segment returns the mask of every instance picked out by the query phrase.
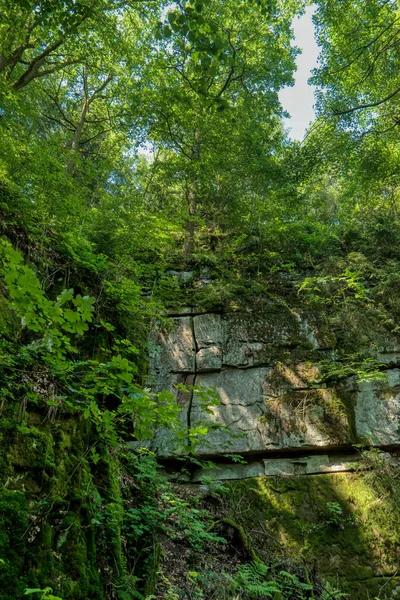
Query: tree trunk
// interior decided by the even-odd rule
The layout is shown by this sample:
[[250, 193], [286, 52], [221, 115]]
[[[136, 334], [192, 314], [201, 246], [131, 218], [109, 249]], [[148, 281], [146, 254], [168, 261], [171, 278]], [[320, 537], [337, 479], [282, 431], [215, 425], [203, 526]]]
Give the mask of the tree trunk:
[[[74, 154], [79, 151], [80, 143], [87, 117], [90, 106], [94, 99], [105, 89], [109, 82], [113, 79], [113, 75], [109, 75], [102, 85], [97, 89], [89, 96], [87, 80], [86, 75], [84, 77], [84, 100], [78, 124], [76, 128], [75, 132], [71, 146], [71, 150]], [[73, 162], [74, 161], [70, 160], [67, 166], [67, 170], [71, 175], [73, 171]]]
[[197, 197], [195, 187], [194, 189], [195, 182], [190, 182], [190, 188], [187, 195], [188, 201], [188, 217], [185, 226], [185, 232], [186, 232], [184, 244], [184, 257], [185, 261], [188, 261], [193, 251], [194, 247], [195, 223], [193, 218], [196, 214], [197, 201]]
[[[74, 153], [78, 152], [81, 138], [85, 123], [89, 107], [89, 102], [87, 98], [85, 98], [80, 117], [78, 124], [76, 128], [75, 132], [71, 146], [71, 151]], [[67, 170], [69, 174], [73, 174], [73, 169], [74, 165], [72, 159], [68, 161]]]
[[77, 152], [79, 149], [80, 142], [84, 127], [89, 107], [89, 103], [88, 100], [85, 100], [82, 109], [80, 117], [73, 139], [71, 147], [71, 151]]
[[188, 217], [185, 226], [185, 232], [186, 232], [183, 252], [185, 261], [188, 261], [194, 249], [194, 237], [196, 228], [194, 218], [197, 212], [197, 180], [196, 163], [198, 163], [200, 159], [200, 132], [196, 129], [194, 136], [191, 153], [191, 159], [193, 167], [193, 172], [189, 182], [187, 195], [188, 205]]

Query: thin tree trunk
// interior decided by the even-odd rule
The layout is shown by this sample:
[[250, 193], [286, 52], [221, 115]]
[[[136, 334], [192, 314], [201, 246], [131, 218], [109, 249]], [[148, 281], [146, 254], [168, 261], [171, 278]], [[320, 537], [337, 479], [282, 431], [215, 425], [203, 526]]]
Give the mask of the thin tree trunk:
[[[84, 128], [89, 110], [91, 104], [98, 94], [100, 94], [106, 87], [113, 77], [113, 75], [108, 76], [101, 86], [97, 89], [89, 96], [87, 81], [86, 75], [84, 75], [84, 100], [78, 124], [77, 124], [71, 146], [71, 151], [75, 153], [79, 151], [80, 144]], [[67, 168], [69, 174], [72, 174], [73, 170], [73, 162], [71, 159], [68, 163]]]
[[189, 182], [187, 195], [188, 205], [188, 217], [185, 226], [185, 237], [183, 253], [185, 261], [188, 261], [194, 249], [194, 241], [196, 226], [194, 218], [195, 218], [197, 211], [197, 190], [198, 184], [197, 180], [196, 165], [200, 159], [200, 132], [196, 129], [194, 136], [194, 140], [192, 145], [191, 158], [193, 165], [193, 172]]
[[188, 192], [188, 217], [185, 226], [185, 232], [186, 232], [184, 244], [184, 257], [185, 261], [188, 261], [193, 251], [194, 247], [195, 226], [195, 222], [193, 218], [196, 214], [197, 202], [197, 196], [196, 191], [194, 188], [195, 183], [190, 182], [190, 188]]
[[90, 105], [88, 100], [85, 99], [82, 109], [80, 117], [73, 139], [71, 146], [71, 150], [75, 152], [79, 151], [80, 142], [85, 124], [88, 111]]

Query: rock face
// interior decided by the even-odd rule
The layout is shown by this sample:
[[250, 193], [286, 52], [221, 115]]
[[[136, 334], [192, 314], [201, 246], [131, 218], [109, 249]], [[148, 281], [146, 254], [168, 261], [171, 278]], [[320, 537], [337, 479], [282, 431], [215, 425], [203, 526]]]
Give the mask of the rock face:
[[[321, 333], [315, 316], [288, 311], [263, 313], [237, 312], [224, 314], [212, 313], [196, 314], [186, 309], [181, 316], [172, 316], [170, 328], [153, 332], [151, 343], [151, 374], [154, 386], [159, 390], [167, 389], [175, 393], [182, 408], [182, 427], [192, 427], [205, 422], [209, 430], [195, 451], [203, 457], [235, 453], [246, 455], [267, 453], [301, 452], [306, 456], [308, 451], [339, 450], [358, 442], [368, 442], [378, 446], [400, 446], [400, 370], [394, 366], [400, 362], [400, 355], [390, 348], [380, 356], [381, 362], [388, 366], [386, 381], [357, 384], [351, 377], [336, 388], [318, 383], [317, 362], [330, 356], [329, 339]], [[158, 431], [155, 436], [154, 447], [160, 454], [167, 456], [173, 453], [172, 437], [164, 431]], [[207, 390], [215, 390], [219, 399], [218, 405], [206, 406], [205, 397]], [[186, 392], [174, 388], [179, 382], [188, 388]]]
[[[178, 469], [182, 462], [166, 461], [169, 477], [182, 484], [197, 485], [206, 498], [224, 483], [223, 516], [244, 527], [255, 549], [262, 555], [285, 555], [295, 562], [299, 556], [323, 577], [335, 582], [353, 600], [377, 597], [393, 600], [400, 597], [398, 522], [398, 503], [382, 492], [380, 474], [387, 478], [389, 466], [393, 467], [393, 482], [400, 462], [400, 348], [388, 344], [377, 357], [385, 376], [382, 380], [357, 383], [354, 377], [349, 377], [336, 386], [321, 382], [317, 364], [333, 357], [331, 334], [317, 316], [288, 310], [279, 312], [272, 307], [270, 312], [197, 313], [188, 309], [170, 316], [170, 328], [152, 333], [151, 371], [154, 387], [172, 391], [182, 407], [181, 426], [188, 431], [206, 423], [208, 432], [194, 448], [196, 455], [213, 460], [191, 472]], [[171, 457], [180, 450], [174, 444], [175, 437], [170, 431], [158, 430], [151, 448], [164, 457]], [[367, 443], [387, 451], [370, 455], [381, 458], [374, 469], [365, 470], [364, 457], [352, 446], [357, 443]], [[209, 406], [208, 390], [214, 390], [219, 402]], [[240, 462], [230, 454], [241, 454], [245, 460]], [[194, 441], [188, 435], [186, 445]]]
[[395, 446], [400, 444], [400, 369], [392, 369], [387, 371], [387, 381], [379, 386], [373, 383], [367, 382], [360, 384], [356, 395], [355, 416], [356, 429], [359, 435], [364, 439], [370, 440], [375, 446]]
[[327, 473], [348, 472], [354, 468], [358, 459], [357, 455], [335, 455], [331, 456], [327, 455], [315, 455], [311, 456], [306, 456], [290, 458], [274, 458], [258, 460], [247, 464], [227, 464], [217, 465], [212, 469], [200, 469], [193, 474], [191, 481], [195, 483], [206, 478], [219, 481], [245, 479], [254, 477], [273, 476], [284, 476], [315, 475]]

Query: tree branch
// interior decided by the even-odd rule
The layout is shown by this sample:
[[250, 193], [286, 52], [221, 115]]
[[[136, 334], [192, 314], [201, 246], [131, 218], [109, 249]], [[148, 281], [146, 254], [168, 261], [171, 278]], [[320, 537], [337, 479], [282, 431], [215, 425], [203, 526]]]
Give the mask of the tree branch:
[[395, 96], [400, 93], [400, 87], [399, 87], [387, 96], [379, 101], [368, 103], [358, 105], [346, 110], [342, 111], [335, 111], [332, 113], [336, 116], [341, 116], [352, 113], [356, 111], [371, 108], [377, 107], [386, 102]]
[[13, 88], [17, 90], [25, 86], [38, 76], [39, 70], [48, 55], [59, 47], [64, 43], [64, 39], [60, 39], [50, 45], [46, 47], [41, 54], [37, 55], [30, 63], [28, 68], [26, 70], [11, 86]]
[[109, 75], [100, 87], [95, 90], [93, 92], [88, 100], [88, 105], [90, 105], [98, 94], [99, 94], [105, 89], [109, 82], [113, 79], [114, 75]]
[[51, 121], [53, 121], [59, 124], [60, 125], [64, 128], [69, 130], [70, 131], [75, 131], [76, 128], [63, 122], [60, 120], [45, 114], [42, 116]]
[[101, 135], [109, 132], [113, 130], [110, 128], [109, 128], [101, 131], [87, 139], [80, 142], [80, 144], [81, 146], [90, 142], [91, 141], [92, 141]]
[[[78, 29], [81, 24], [89, 17], [90, 12], [85, 12], [80, 18], [80, 20], [74, 24], [71, 28], [64, 33], [64, 37], [45, 47], [45, 48], [40, 54], [33, 58], [28, 67], [25, 71], [17, 80], [12, 83], [11, 87], [16, 90], [19, 90], [29, 84], [32, 80], [57, 71], [63, 68], [69, 64], [74, 64], [75, 62], [79, 62], [80, 59], [74, 59], [73, 62], [68, 61], [52, 68], [40, 72], [40, 68], [44, 63], [47, 57], [65, 42], [65, 38]], [[22, 59], [22, 54], [19, 58]]]
[[356, 49], [355, 52], [358, 52], [356, 56], [352, 59], [350, 59], [347, 63], [331, 73], [335, 74], [348, 68], [353, 64], [375, 43], [398, 21], [400, 17], [398, 17], [393, 21], [376, 36], [366, 44]]

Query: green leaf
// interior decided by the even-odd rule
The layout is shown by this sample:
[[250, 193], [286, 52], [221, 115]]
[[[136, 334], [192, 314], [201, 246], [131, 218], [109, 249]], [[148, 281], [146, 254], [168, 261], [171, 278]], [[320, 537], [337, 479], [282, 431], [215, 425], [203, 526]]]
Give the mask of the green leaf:
[[69, 289], [64, 289], [62, 293], [57, 297], [57, 303], [56, 301], [57, 306], [61, 306], [69, 301], [73, 298], [74, 292], [73, 288]]

